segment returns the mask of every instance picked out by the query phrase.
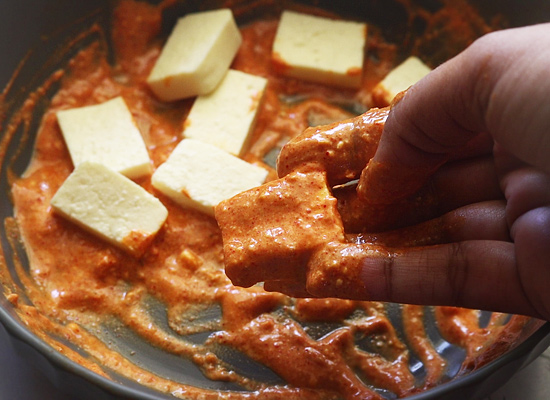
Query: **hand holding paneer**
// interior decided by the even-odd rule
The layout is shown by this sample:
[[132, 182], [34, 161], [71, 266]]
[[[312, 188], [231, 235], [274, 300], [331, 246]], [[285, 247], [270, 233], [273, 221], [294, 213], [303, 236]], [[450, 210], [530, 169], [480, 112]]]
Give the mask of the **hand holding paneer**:
[[[526, 314], [550, 320], [550, 297], [546, 294], [550, 283], [550, 156], [550, 81], [546, 78], [550, 61], [550, 24], [493, 33], [481, 38], [461, 54], [433, 71], [394, 101], [391, 110], [372, 110], [354, 119], [331, 126], [309, 129], [282, 149], [278, 165], [280, 180], [254, 190], [268, 192], [275, 186], [299, 179], [305, 185], [315, 182], [320, 188], [314, 193], [292, 193], [293, 203], [277, 209], [278, 218], [261, 227], [263, 235], [250, 231], [247, 243], [229, 258], [227, 244], [234, 235], [226, 229], [233, 222], [225, 218], [227, 210], [234, 211], [242, 206], [254, 208], [255, 221], [265, 221], [260, 196], [251, 202], [242, 202], [242, 194], [222, 204], [215, 211], [224, 236], [227, 273], [236, 284], [250, 285], [264, 280], [265, 288], [297, 296], [334, 297], [422, 304], [460, 306]], [[303, 211], [313, 209], [319, 216], [303, 222]], [[282, 203], [291, 192], [282, 189], [279, 196]], [[253, 258], [261, 253], [261, 260]]]
[[[362, 269], [362, 278], [366, 281], [368, 297], [380, 300], [428, 304], [448, 304], [526, 314], [550, 320], [550, 126], [550, 82], [548, 75], [550, 60], [550, 23], [533, 26], [497, 32], [481, 38], [460, 55], [444, 64], [410, 89], [394, 107], [386, 123], [385, 131], [376, 154], [361, 177], [358, 193], [365, 203], [384, 208], [391, 203], [408, 196], [449, 165], [449, 155], [475, 141], [481, 154], [478, 160], [490, 163], [492, 168], [482, 168], [463, 175], [453, 191], [459, 197], [469, 197], [467, 205], [458, 210], [465, 215], [461, 229], [464, 233], [444, 245], [418, 249], [413, 258], [410, 254], [394, 258], [390, 266], [371, 260]], [[414, 182], [403, 181], [402, 171], [416, 171]], [[495, 184], [503, 200], [494, 199]]]

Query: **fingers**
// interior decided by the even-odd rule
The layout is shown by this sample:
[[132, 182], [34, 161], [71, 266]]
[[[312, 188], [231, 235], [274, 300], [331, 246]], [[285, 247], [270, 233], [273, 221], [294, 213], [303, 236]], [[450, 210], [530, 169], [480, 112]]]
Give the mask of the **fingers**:
[[547, 292], [550, 284], [550, 205], [533, 209], [521, 215], [513, 224], [511, 233], [515, 243], [517, 261], [519, 266], [519, 280], [526, 296], [530, 301], [533, 306], [544, 319], [550, 320], [550, 297]]
[[428, 184], [436, 194], [439, 206], [438, 212], [442, 213], [470, 204], [493, 200], [502, 199], [504, 198], [499, 181], [498, 175], [495, 168], [494, 159], [490, 156], [486, 156], [454, 162], [447, 164], [438, 170], [431, 178]]
[[[356, 243], [330, 243], [309, 259], [307, 267], [302, 270], [302, 275], [293, 279], [268, 280], [273, 278], [265, 274], [264, 279], [269, 279], [264, 283], [264, 288], [269, 291], [281, 292], [293, 297], [311, 297], [315, 295], [342, 297], [341, 291], [345, 292], [348, 299], [354, 292], [355, 299], [365, 299], [364, 287], [356, 288], [358, 279], [362, 279], [351, 271], [355, 268], [348, 268], [345, 264], [346, 257], [342, 257], [340, 252], [344, 252], [348, 255], [358, 252], [353, 258], [384, 255], [390, 257], [389, 248], [399, 248], [401, 252], [406, 253], [408, 248], [469, 240], [489, 240], [510, 241], [505, 215], [505, 204], [502, 200], [471, 205], [455, 210], [439, 218], [417, 225], [393, 231], [374, 235], [348, 235], [348, 240]], [[319, 286], [323, 280], [322, 288], [320, 292], [309, 292], [313, 286]], [[329, 276], [328, 272], [330, 268], [334, 268], [333, 276]], [[351, 286], [356, 289], [350, 291]]]
[[334, 194], [338, 199], [338, 207], [347, 233], [370, 232], [379, 232], [415, 224], [440, 216], [449, 211], [467, 205], [482, 202], [502, 199], [503, 195], [499, 183], [492, 157], [478, 157], [447, 164], [439, 170], [423, 188], [408, 198], [386, 205], [370, 204], [366, 203], [356, 195], [354, 186], [335, 190]]
[[504, 201], [490, 201], [466, 206], [452, 211], [440, 217], [415, 225], [387, 232], [371, 234], [348, 235], [349, 240], [358, 244], [369, 243], [389, 247], [409, 247], [426, 246], [470, 240], [488, 240], [511, 241], [508, 226], [506, 222], [506, 206]]
[[550, 282], [550, 174], [520, 161], [499, 147], [495, 155], [498, 168], [501, 172], [502, 176], [501, 184], [507, 200], [506, 217], [515, 246], [520, 279], [526, 295], [539, 313], [547, 318], [550, 318], [550, 298], [547, 293]]
[[507, 210], [507, 217], [509, 225], [513, 226], [514, 222], [523, 214], [530, 210], [545, 206], [550, 204], [550, 174], [529, 165], [521, 161], [504, 150], [501, 146], [497, 146], [495, 150], [495, 159], [497, 170], [502, 177], [500, 183], [508, 203]]
[[510, 173], [503, 179], [505, 188], [505, 193], [508, 203], [508, 207], [507, 217], [510, 225], [513, 226], [514, 222], [522, 215], [530, 210], [545, 206], [550, 204], [550, 176], [543, 172], [532, 167], [526, 167]]
[[[458, 228], [444, 231], [449, 240], [471, 236], [484, 239], [435, 246], [399, 248], [390, 251], [388, 247], [369, 244], [331, 243], [315, 253], [308, 263], [307, 279], [290, 281], [270, 281], [265, 283], [265, 290], [281, 292], [294, 297], [332, 297], [359, 300], [387, 301], [420, 304], [447, 305], [520, 313], [540, 316], [525, 296], [517, 276], [513, 244], [502, 241], [487, 240], [483, 238], [499, 237], [506, 238], [507, 230], [502, 223], [504, 211], [502, 204], [484, 205], [484, 213], [472, 207], [452, 213], [457, 219], [464, 217], [468, 221], [460, 226], [460, 222], [452, 221], [451, 225], [437, 224], [438, 228], [456, 226]], [[425, 235], [426, 243], [434, 238]], [[406, 235], [399, 238], [407, 240]], [[468, 218], [471, 213], [475, 218]]]
[[[431, 239], [431, 243], [427, 242], [426, 244], [431, 245], [464, 241], [471, 240], [488, 240], [511, 241], [508, 227], [505, 216], [506, 212], [506, 205], [504, 201], [490, 201], [488, 202], [478, 203], [459, 208], [450, 212], [435, 220], [435, 223], [440, 226], [441, 233], [434, 235], [435, 237], [439, 236], [439, 240]], [[421, 225], [419, 229], [422, 229], [424, 224], [435, 224], [431, 220]], [[415, 236], [420, 237], [419, 233]]]
[[[368, 245], [333, 244], [317, 254], [312, 261], [312, 270], [307, 281], [307, 290], [315, 296], [338, 297], [344, 298], [417, 304], [445, 305], [501, 311], [540, 316], [525, 295], [518, 277], [513, 243], [481, 240], [471, 241], [394, 251], [390, 252]], [[335, 259], [340, 267], [336, 266]]]

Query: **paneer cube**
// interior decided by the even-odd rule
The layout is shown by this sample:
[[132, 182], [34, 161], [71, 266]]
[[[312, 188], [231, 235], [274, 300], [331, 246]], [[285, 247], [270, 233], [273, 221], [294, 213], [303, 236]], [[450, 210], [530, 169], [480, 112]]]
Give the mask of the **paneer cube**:
[[226, 73], [242, 41], [242, 37], [230, 9], [220, 9], [188, 14], [178, 20], [147, 80], [151, 89], [161, 100], [170, 101], [209, 93], [218, 85]]
[[303, 14], [291, 11], [284, 11], [281, 16], [272, 51], [272, 58], [274, 67], [280, 74], [290, 77], [347, 88], [359, 88], [361, 84], [364, 57], [367, 34], [367, 24], [358, 22], [338, 20]]
[[133, 181], [99, 163], [85, 161], [79, 164], [58, 190], [52, 199], [51, 204], [54, 211], [95, 235], [137, 256], [141, 255], [146, 249], [167, 218], [168, 212], [159, 200]]
[[234, 155], [239, 156], [247, 146], [249, 139], [264, 92], [268, 79], [234, 70], [229, 70], [221, 82], [213, 92], [197, 97], [184, 124], [184, 137], [200, 140], [216, 146]]
[[373, 90], [373, 98], [376, 104], [381, 107], [389, 105], [397, 94], [407, 89], [420, 80], [432, 70], [418, 58], [414, 56], [411, 56], [391, 71]]
[[337, 201], [329, 192], [325, 172], [317, 171], [307, 173], [293, 172], [280, 179], [242, 193], [219, 204], [215, 210], [215, 215], [222, 232], [226, 273], [235, 285], [247, 287], [259, 282], [273, 280], [299, 280], [306, 275], [304, 270], [313, 252], [327, 243], [344, 241], [344, 231], [341, 219], [337, 209]]
[[100, 104], [64, 110], [57, 112], [57, 118], [66, 144], [75, 167], [85, 161], [89, 161], [99, 163], [130, 178], [135, 179], [150, 174], [152, 169], [148, 152], [140, 132], [135, 123], [131, 113], [122, 97], [117, 97]]
[[262, 184], [267, 176], [267, 170], [244, 161], [211, 144], [192, 139], [184, 139], [178, 144], [169, 157], [155, 172], [152, 177], [152, 183], [155, 188], [179, 204], [196, 209], [210, 215], [214, 215], [214, 207], [223, 201], [241, 192]]

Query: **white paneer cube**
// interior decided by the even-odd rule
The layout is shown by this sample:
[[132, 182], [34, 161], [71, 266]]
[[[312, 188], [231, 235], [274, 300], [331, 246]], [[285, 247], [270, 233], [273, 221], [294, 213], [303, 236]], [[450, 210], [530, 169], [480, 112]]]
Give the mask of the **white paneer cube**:
[[278, 72], [286, 76], [347, 88], [359, 88], [361, 84], [364, 57], [367, 34], [367, 24], [358, 22], [338, 20], [303, 14], [291, 11], [284, 11], [281, 16], [272, 51], [273, 65]]
[[162, 203], [155, 197], [133, 181], [101, 164], [87, 161], [79, 164], [58, 190], [52, 199], [51, 204], [54, 211], [95, 235], [137, 256], [141, 255], [146, 249], [167, 218], [168, 212]]
[[214, 91], [209, 94], [197, 97], [184, 124], [184, 136], [187, 138], [200, 140], [216, 146], [238, 157], [246, 147], [253, 127], [258, 109], [262, 99], [267, 82], [267, 79], [234, 70], [229, 70], [220, 84]]
[[117, 97], [101, 104], [64, 110], [57, 112], [57, 118], [66, 144], [75, 167], [85, 161], [90, 161], [100, 163], [115, 171], [123, 174], [129, 178], [134, 179], [150, 174], [152, 167], [148, 152], [140, 132], [135, 123], [131, 113], [122, 97]]
[[418, 58], [414, 56], [411, 56], [402, 63], [393, 69], [373, 90], [373, 97], [378, 106], [389, 105], [397, 94], [407, 89], [420, 80], [432, 70]]
[[189, 14], [179, 19], [165, 45], [147, 80], [151, 89], [161, 100], [168, 101], [186, 98], [211, 92], [221, 81], [228, 69], [242, 42], [242, 37], [230, 9], [219, 9], [215, 10]]
[[165, 163], [159, 166], [152, 177], [152, 183], [155, 188], [176, 202], [184, 206], [193, 208], [210, 215], [214, 216], [214, 207], [222, 201], [232, 197], [241, 192], [263, 184], [267, 176], [267, 170], [244, 161], [232, 155], [217, 147], [204, 142], [192, 139], [183, 139], [175, 148]]

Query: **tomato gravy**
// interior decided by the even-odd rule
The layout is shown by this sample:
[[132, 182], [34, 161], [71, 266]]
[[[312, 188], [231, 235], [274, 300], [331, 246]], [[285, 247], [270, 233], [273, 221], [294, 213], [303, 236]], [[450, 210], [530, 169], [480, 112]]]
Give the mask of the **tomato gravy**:
[[[27, 274], [21, 266], [19, 272], [29, 302], [14, 291], [8, 296], [29, 329], [66, 356], [107, 378], [110, 370], [150, 388], [181, 398], [202, 399], [381, 399], [385, 392], [401, 397], [431, 388], [446, 379], [447, 362], [436, 350], [423, 324], [427, 307], [403, 306], [400, 311], [404, 334], [397, 331], [383, 303], [331, 299], [296, 299], [263, 290], [259, 285], [247, 289], [233, 286], [224, 273], [221, 233], [214, 218], [177, 205], [152, 188], [149, 177], [137, 182], [158, 197], [170, 212], [167, 221], [144, 255], [137, 259], [92, 236], [52, 212], [49, 201], [73, 169], [55, 114], [59, 110], [100, 103], [120, 95], [124, 98], [144, 138], [154, 167], [158, 167], [182, 138], [182, 129], [193, 100], [164, 103], [154, 98], [145, 81], [162, 48], [161, 31], [163, 14], [175, 1], [165, 1], [156, 6], [133, 0], [120, 0], [113, 13], [112, 41], [116, 62], [110, 63], [108, 46], [99, 39], [82, 50], [50, 80], [61, 85], [44, 114], [36, 136], [34, 155], [24, 175], [15, 178], [11, 190], [16, 217], [5, 222], [7, 229], [24, 242], [31, 266]], [[271, 161], [281, 145], [310, 126], [338, 121], [374, 106], [371, 94], [372, 87], [397, 63], [399, 47], [386, 41], [376, 27], [370, 27], [363, 87], [356, 92], [280, 77], [271, 70], [270, 53], [281, 9], [268, 0], [264, 3], [274, 11], [240, 26], [244, 41], [231, 67], [268, 78], [269, 82], [248, 152], [242, 158], [269, 170], [269, 180], [277, 177]], [[527, 318], [495, 314], [481, 327], [479, 311], [436, 306], [432, 313], [445, 340], [465, 349], [464, 372], [491, 360], [490, 350], [498, 347], [500, 353], [512, 346]], [[151, 372], [98, 338], [101, 325], [119, 322], [158, 349], [193, 362], [208, 379], [234, 384], [239, 390], [213, 390], [184, 384]], [[219, 347], [232, 348], [273, 371], [281, 383], [266, 383], [246, 375], [219, 355]], [[448, 2], [447, 8], [426, 17], [428, 21], [458, 19], [465, 10]], [[152, 298], [166, 309], [167, 327], [157, 323], [149, 311]], [[410, 367], [412, 354], [425, 366], [425, 379], [418, 381]], [[334, 328], [318, 337], [307, 327], [312, 324], [323, 324]], [[303, 12], [332, 16], [327, 11], [283, 2]], [[206, 310], [218, 309], [220, 314], [206, 320], [198, 317]], [[413, 46], [419, 49], [433, 44], [433, 34], [429, 42], [420, 40]], [[206, 339], [199, 343], [188, 338], [206, 332]], [[40, 93], [30, 97], [27, 106], [31, 109]], [[67, 343], [76, 344], [87, 356], [75, 351]], [[235, 2], [236, 17], [245, 3]], [[2, 282], [7, 282], [9, 274], [3, 271]], [[462, 37], [465, 44], [474, 37]]]

